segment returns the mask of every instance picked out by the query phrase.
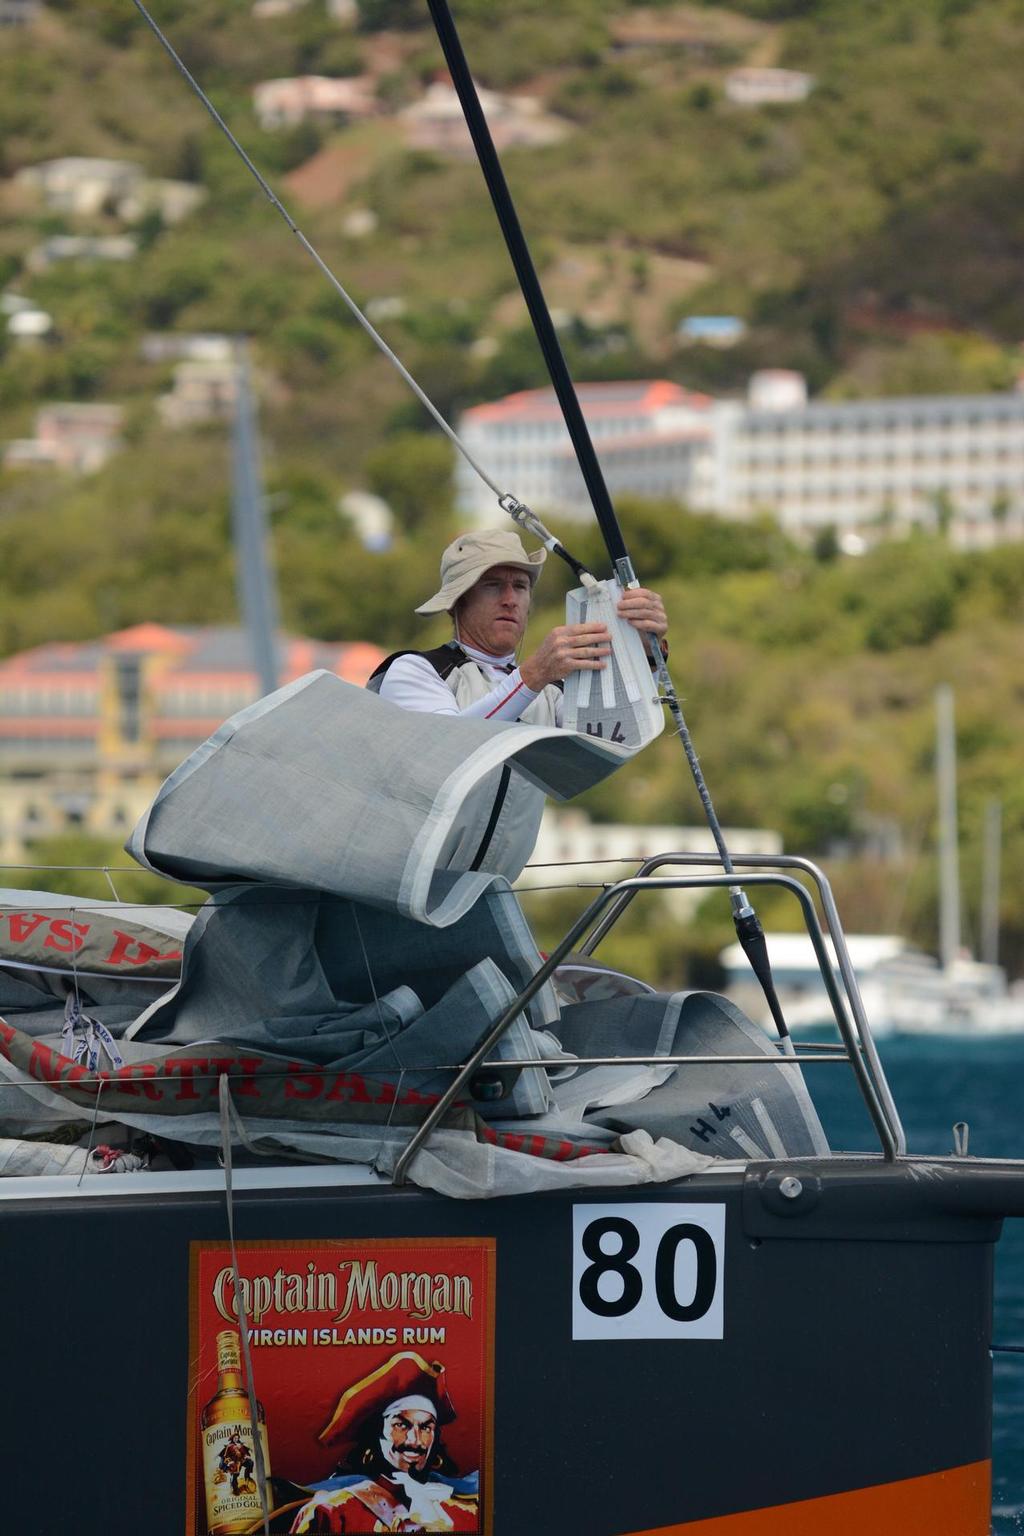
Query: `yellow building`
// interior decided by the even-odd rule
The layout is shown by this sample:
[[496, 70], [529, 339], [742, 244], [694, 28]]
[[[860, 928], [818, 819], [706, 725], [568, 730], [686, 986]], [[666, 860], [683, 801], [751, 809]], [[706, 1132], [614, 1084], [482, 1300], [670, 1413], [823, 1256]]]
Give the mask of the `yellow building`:
[[[23, 861], [30, 843], [74, 830], [123, 841], [167, 774], [227, 718], [259, 697], [260, 689], [248, 655], [248, 640], [242, 629], [178, 627], [146, 623], [85, 643], [53, 643], [20, 653], [0, 663], [0, 861]], [[333, 643], [281, 637], [281, 684], [321, 667], [361, 686], [386, 653], [367, 643]]]

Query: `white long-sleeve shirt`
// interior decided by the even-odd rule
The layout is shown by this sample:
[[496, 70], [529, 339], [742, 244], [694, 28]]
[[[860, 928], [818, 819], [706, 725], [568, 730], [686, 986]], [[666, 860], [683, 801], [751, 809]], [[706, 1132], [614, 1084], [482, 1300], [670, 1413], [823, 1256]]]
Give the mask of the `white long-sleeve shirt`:
[[[406, 709], [472, 718], [515, 721], [538, 695], [523, 682], [513, 651], [502, 657], [494, 657], [460, 641], [461, 648], [494, 685], [486, 695], [460, 708], [453, 691], [426, 658], [413, 654], [402, 655], [391, 664], [380, 685], [380, 696]], [[557, 724], [562, 725], [561, 700], [557, 704]]]

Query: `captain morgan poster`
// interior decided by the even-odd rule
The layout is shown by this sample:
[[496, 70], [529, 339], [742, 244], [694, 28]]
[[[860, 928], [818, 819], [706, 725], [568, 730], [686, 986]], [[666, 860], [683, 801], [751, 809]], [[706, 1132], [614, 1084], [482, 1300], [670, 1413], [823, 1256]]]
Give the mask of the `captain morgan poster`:
[[234, 1536], [263, 1530], [255, 1440], [263, 1445], [273, 1532], [460, 1531], [489, 1536], [493, 1398], [494, 1238], [432, 1238], [428, 1239], [238, 1243], [236, 1247], [259, 1412], [254, 1426], [246, 1390], [230, 1247], [220, 1243], [191, 1243], [186, 1536]]

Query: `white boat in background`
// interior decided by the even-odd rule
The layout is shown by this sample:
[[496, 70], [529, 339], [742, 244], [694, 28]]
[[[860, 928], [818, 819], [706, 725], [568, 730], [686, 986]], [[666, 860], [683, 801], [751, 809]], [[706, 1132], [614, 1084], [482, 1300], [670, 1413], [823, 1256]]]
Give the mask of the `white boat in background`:
[[1005, 972], [1000, 966], [977, 961], [963, 954], [945, 966], [930, 956], [910, 952], [892, 963], [879, 968], [873, 980], [873, 995], [865, 997], [865, 1008], [876, 1032], [904, 1035], [948, 1035], [967, 1039], [1024, 1033], [1024, 992], [1019, 983], [1009, 986]]
[[[963, 1039], [999, 1037], [1024, 1032], [1024, 982], [1009, 983], [1005, 970], [997, 963], [998, 931], [998, 832], [998, 807], [986, 819], [986, 868], [983, 897], [983, 960], [976, 960], [961, 945], [961, 908], [957, 828], [955, 743], [952, 690], [942, 686], [936, 694], [940, 891], [940, 959], [912, 949], [897, 935], [848, 935], [847, 942], [867, 1017], [875, 1036], [949, 1035]], [[790, 1031], [798, 1033], [834, 1026], [834, 1017], [811, 939], [804, 933], [769, 936], [768, 950], [779, 996]], [[728, 995], [757, 1020], [770, 1027], [767, 1011], [739, 943], [728, 946], [719, 957], [726, 971]], [[835, 956], [828, 941], [836, 976]]]
[[[964, 1038], [984, 1038], [1024, 1032], [1024, 990], [1019, 983], [1009, 985], [1003, 968], [961, 956], [944, 968], [933, 956], [911, 949], [897, 935], [847, 935], [847, 943], [858, 980], [865, 1011], [875, 1037], [899, 1035], [949, 1035]], [[777, 934], [769, 937], [769, 954], [782, 1008], [791, 1032], [798, 1034], [834, 1027], [834, 1019], [812, 943], [806, 934]], [[771, 1019], [739, 943], [734, 943], [721, 952], [720, 960], [726, 970], [726, 993], [736, 1004], [771, 1032]], [[827, 941], [838, 983], [839, 974], [831, 942]]]
[[[800, 1033], [834, 1027], [834, 1018], [815, 950], [807, 932], [795, 933], [773, 933], [768, 936], [768, 953], [779, 998], [790, 1031]], [[877, 981], [889, 968], [907, 966], [913, 974], [919, 963], [926, 966], [930, 958], [910, 951], [901, 936], [889, 934], [850, 934], [845, 938], [872, 1031], [877, 1035], [887, 1033], [880, 1007], [886, 984]], [[739, 942], [732, 943], [718, 957], [726, 972], [725, 993], [749, 1015], [771, 1032], [772, 1024], [767, 1006]], [[826, 939], [834, 974], [839, 979], [838, 964], [830, 937]]]
[[953, 691], [946, 685], [936, 691], [936, 757], [940, 899], [939, 959], [918, 955], [910, 967], [904, 962], [887, 968], [875, 980], [882, 985], [876, 1013], [868, 1015], [884, 1023], [889, 1032], [904, 1035], [950, 1035], [966, 1039], [995, 1037], [1024, 1032], [1024, 986], [1009, 984], [1005, 971], [998, 964], [998, 850], [986, 839], [986, 875], [984, 880], [985, 958], [977, 961], [963, 948], [961, 938], [961, 905], [957, 819], [956, 757]]

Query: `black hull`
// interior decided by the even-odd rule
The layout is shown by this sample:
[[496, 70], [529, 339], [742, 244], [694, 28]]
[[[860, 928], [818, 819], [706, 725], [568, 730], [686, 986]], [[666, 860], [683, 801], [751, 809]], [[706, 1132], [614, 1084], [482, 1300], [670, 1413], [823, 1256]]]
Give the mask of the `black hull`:
[[[1020, 1205], [1020, 1173], [924, 1159], [890, 1165], [868, 1160], [740, 1169], [649, 1189], [581, 1191], [522, 1200], [455, 1202], [376, 1185], [236, 1191], [237, 1242], [485, 1237], [494, 1238], [493, 1445], [480, 1529], [496, 1536], [601, 1536], [713, 1529], [727, 1533], [888, 1530], [903, 1536], [979, 1536], [990, 1528], [992, 1250], [1005, 1212]], [[6, 1259], [2, 1284], [8, 1415], [4, 1530], [46, 1536], [63, 1523], [71, 1479], [76, 1536], [194, 1536], [186, 1515], [190, 1244], [226, 1241], [223, 1192], [70, 1195], [1, 1201]], [[573, 1338], [573, 1206], [616, 1207], [627, 1220], [657, 1206], [724, 1207], [721, 1338]], [[257, 1388], [269, 1351], [253, 1350]], [[780, 1188], [786, 1175], [800, 1179], [799, 1193]]]

